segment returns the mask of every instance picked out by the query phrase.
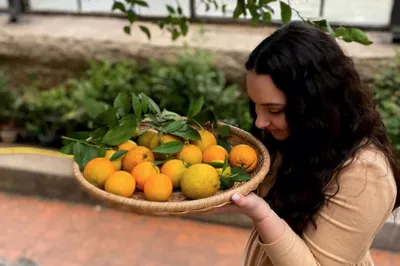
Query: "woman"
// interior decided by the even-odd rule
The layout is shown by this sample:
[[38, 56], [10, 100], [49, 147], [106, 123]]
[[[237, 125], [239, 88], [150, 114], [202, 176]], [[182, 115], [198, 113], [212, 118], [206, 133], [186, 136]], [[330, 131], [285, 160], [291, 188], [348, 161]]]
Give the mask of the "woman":
[[281, 28], [260, 43], [250, 55], [246, 64], [247, 74], [247, 92], [251, 100], [255, 124], [254, 134], [262, 139], [272, 155], [273, 164], [270, 172], [256, 192], [246, 196], [235, 194], [231, 197], [234, 203], [219, 211], [233, 211], [247, 214], [254, 221], [254, 228], [247, 244], [245, 266], [289, 266], [374, 265], [369, 253], [369, 248], [374, 237], [400, 203], [399, 191], [400, 185], [400, 169], [395, 152], [389, 141], [378, 113], [374, 108], [371, 95], [365, 90], [350, 58], [346, 56], [332, 37], [313, 27], [299, 22], [294, 22]]

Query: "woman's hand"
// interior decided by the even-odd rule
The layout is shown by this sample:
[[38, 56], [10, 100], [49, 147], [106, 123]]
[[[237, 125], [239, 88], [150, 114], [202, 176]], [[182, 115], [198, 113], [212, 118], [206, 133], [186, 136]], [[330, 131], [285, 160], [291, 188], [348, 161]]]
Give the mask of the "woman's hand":
[[228, 204], [205, 213], [206, 214], [231, 213], [241, 213], [246, 215], [251, 218], [255, 222], [259, 222], [263, 220], [268, 217], [271, 212], [271, 209], [264, 199], [263, 199], [252, 192], [245, 196], [238, 194], [233, 194], [232, 199], [233, 203]]

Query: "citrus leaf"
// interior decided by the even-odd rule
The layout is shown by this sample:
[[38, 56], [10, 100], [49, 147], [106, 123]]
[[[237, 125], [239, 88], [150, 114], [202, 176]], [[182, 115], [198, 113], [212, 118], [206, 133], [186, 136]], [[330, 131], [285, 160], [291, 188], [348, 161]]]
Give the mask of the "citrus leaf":
[[228, 141], [224, 138], [220, 136], [219, 136], [217, 141], [218, 145], [219, 145], [226, 149], [228, 153], [230, 152], [232, 148]]
[[134, 112], [135, 113], [137, 118], [141, 118], [142, 114], [142, 108], [140, 100], [138, 96], [134, 94], [132, 94], [132, 104]]
[[282, 1], [280, 1], [281, 14], [281, 18], [283, 23], [286, 24], [289, 22], [290, 22], [292, 14], [292, 10], [290, 6], [286, 3]]
[[130, 127], [132, 130], [132, 135], [136, 129], [137, 125], [137, 120], [135, 114], [129, 114], [122, 117], [121, 122], [122, 126]]
[[98, 157], [104, 157], [106, 153], [106, 149], [104, 147], [100, 147], [99, 149], [98, 147]]
[[230, 127], [227, 125], [222, 125], [224, 126], [217, 127], [216, 130], [221, 136], [226, 137], [230, 137], [231, 133], [230, 131]]
[[186, 123], [186, 122], [182, 120], [177, 120], [179, 121], [175, 121], [168, 123], [168, 125], [164, 127], [165, 132], [170, 133], [172, 133], [180, 130]]
[[148, 3], [145, 1], [139, 0], [136, 0], [132, 1], [132, 2], [140, 6], [145, 7], [149, 7]]
[[158, 166], [162, 165], [167, 161], [165, 160], [161, 161], [154, 161], [154, 164]]
[[126, 93], [119, 93], [115, 99], [114, 102], [114, 108], [117, 108], [118, 111], [117, 111], [120, 116], [124, 116], [124, 115], [128, 114], [131, 108], [130, 99], [128, 94]]
[[185, 123], [178, 131], [170, 132], [171, 135], [173, 135], [181, 137], [185, 139], [196, 140], [200, 140], [201, 138], [200, 133], [199, 135], [198, 131], [186, 124]]
[[129, 140], [132, 136], [133, 131], [131, 126], [127, 125], [123, 125], [125, 126], [118, 126], [110, 129], [104, 136], [101, 143], [112, 146], [116, 146], [121, 144]]
[[83, 160], [85, 148], [85, 146], [79, 142], [75, 142], [75, 143], [73, 146], [73, 155], [75, 162], [79, 165], [80, 171], [83, 171], [84, 169]]
[[250, 174], [246, 172], [242, 169], [237, 167], [233, 167], [232, 169], [231, 167], [231, 172], [232, 176], [231, 178], [233, 181], [240, 182], [246, 181], [251, 179], [251, 178]]
[[184, 147], [184, 143], [177, 141], [173, 141], [171, 142], [165, 143], [152, 150], [154, 152], [160, 153], [164, 153], [173, 154], [178, 152]]
[[60, 152], [64, 154], [71, 155], [73, 154], [73, 147], [74, 143], [70, 143], [64, 146], [60, 149]]
[[197, 99], [198, 100], [192, 101], [191, 100], [188, 110], [188, 118], [190, 118], [198, 114], [201, 110], [203, 106], [204, 102], [204, 97], [202, 96]]
[[98, 115], [107, 110], [104, 104], [103, 103], [90, 98], [84, 101], [84, 108], [85, 112], [91, 119], [95, 119]]
[[72, 132], [70, 136], [69, 137], [74, 139], [81, 140], [85, 140], [90, 136], [90, 132], [88, 131], [79, 131], [75, 132]]
[[147, 95], [143, 94], [146, 99], [148, 103], [148, 106], [151, 112], [152, 111], [154, 113], [161, 114], [161, 111], [157, 104], [149, 97]]
[[221, 182], [220, 188], [223, 189], [229, 189], [233, 186], [234, 182], [230, 179], [225, 179], [227, 178], [220, 177], [220, 184]]
[[107, 131], [106, 127], [100, 127], [94, 130], [94, 131], [90, 133], [90, 137], [92, 137], [92, 140], [90, 141], [95, 142], [100, 141], [106, 133]]
[[218, 162], [210, 162], [206, 163], [214, 167], [215, 168], [222, 168], [224, 165], [224, 163]]
[[119, 158], [128, 152], [128, 150], [119, 150], [117, 151], [111, 156], [110, 161], [111, 161], [115, 160]]
[[147, 98], [147, 96], [146, 98], [142, 92], [141, 94], [140, 92], [139, 97], [141, 101], [141, 106], [142, 112], [143, 114], [147, 113], [147, 111], [149, 108], [148, 104], [149, 105]]
[[106, 125], [110, 127], [111, 128], [117, 126], [118, 124], [117, 114], [118, 110], [117, 108], [111, 108], [99, 114], [95, 119], [94, 124], [97, 125], [101, 126]]
[[88, 146], [86, 146], [84, 151], [84, 155], [82, 160], [82, 164], [83, 168], [85, 167], [88, 162], [97, 157], [98, 157], [98, 152], [97, 148], [92, 147]]
[[167, 109], [164, 109], [161, 114], [161, 117], [168, 120], [181, 120], [181, 116], [178, 114], [174, 112], [166, 110]]

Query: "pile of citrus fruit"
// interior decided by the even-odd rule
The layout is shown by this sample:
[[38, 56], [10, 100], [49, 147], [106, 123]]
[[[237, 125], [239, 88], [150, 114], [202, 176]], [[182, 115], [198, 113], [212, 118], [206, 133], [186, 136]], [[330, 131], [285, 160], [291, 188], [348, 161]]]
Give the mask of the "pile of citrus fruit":
[[[244, 173], [250, 175], [257, 165], [257, 154], [254, 148], [245, 144], [241, 144], [234, 146], [229, 150], [218, 144], [215, 136], [211, 131], [204, 129], [196, 129], [200, 136], [200, 140], [188, 140], [169, 134], [162, 133], [150, 128], [141, 132], [137, 129], [131, 139], [106, 151], [105, 156], [91, 159], [84, 168], [83, 173], [84, 178], [93, 185], [110, 193], [129, 198], [136, 192], [142, 192], [147, 200], [162, 202], [168, 201], [174, 191], [180, 191], [188, 199], [200, 199], [215, 195], [219, 190], [223, 188], [222, 184], [233, 180], [237, 181], [238, 175]], [[173, 154], [165, 154], [154, 151], [157, 147], [168, 142], [182, 142], [183, 146], [179, 151]], [[111, 158], [120, 150], [124, 153], [116, 159]]]

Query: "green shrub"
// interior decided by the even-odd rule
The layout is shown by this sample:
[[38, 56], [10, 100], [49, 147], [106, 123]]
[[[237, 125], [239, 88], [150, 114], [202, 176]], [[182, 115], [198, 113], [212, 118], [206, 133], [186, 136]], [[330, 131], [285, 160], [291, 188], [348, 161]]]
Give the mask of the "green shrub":
[[189, 103], [193, 100], [203, 96], [207, 106], [212, 109], [219, 119], [246, 129], [250, 128], [251, 119], [249, 114], [247, 97], [242, 94], [239, 87], [235, 84], [227, 84], [224, 73], [212, 65], [211, 58], [205, 53], [200, 51], [183, 53], [175, 63], [169, 63], [153, 60], [140, 64], [136, 61], [122, 62], [92, 62], [82, 78], [69, 81], [67, 85], [71, 92], [73, 99], [83, 107], [89, 98], [102, 102], [109, 106], [113, 105], [113, 100], [120, 92], [135, 93], [144, 93], [152, 98], [160, 107], [183, 115], [187, 114]]
[[400, 54], [398, 54], [395, 62], [388, 66], [378, 73], [373, 83], [373, 91], [374, 91], [377, 108], [380, 113], [389, 135], [391, 140], [395, 147], [399, 155], [400, 153]]

